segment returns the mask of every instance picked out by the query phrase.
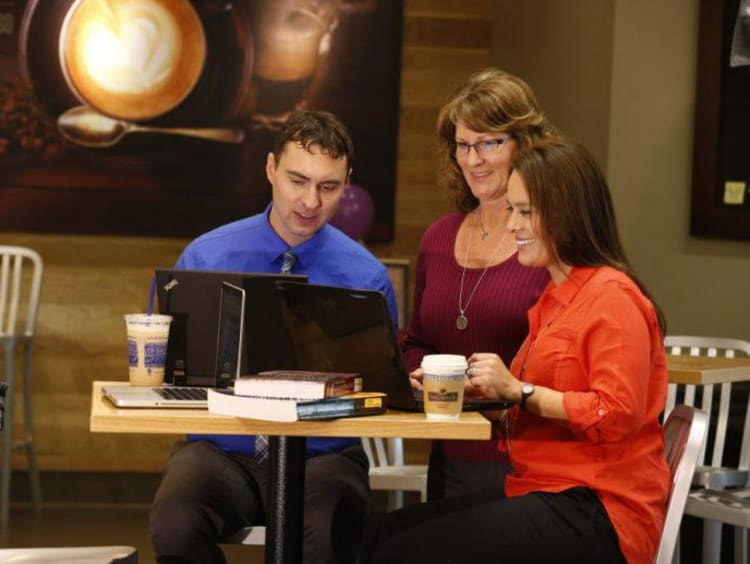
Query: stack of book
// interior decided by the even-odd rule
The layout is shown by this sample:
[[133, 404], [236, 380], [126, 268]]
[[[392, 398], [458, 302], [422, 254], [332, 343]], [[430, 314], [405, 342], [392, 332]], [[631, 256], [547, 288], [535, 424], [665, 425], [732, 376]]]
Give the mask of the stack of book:
[[222, 390], [208, 389], [208, 408], [210, 413], [256, 419], [287, 422], [302, 420], [361, 416], [385, 413], [387, 406], [387, 394], [374, 392], [362, 392], [362, 377], [356, 373], [342, 373], [299, 371], [271, 371], [241, 377], [234, 381], [234, 390]]

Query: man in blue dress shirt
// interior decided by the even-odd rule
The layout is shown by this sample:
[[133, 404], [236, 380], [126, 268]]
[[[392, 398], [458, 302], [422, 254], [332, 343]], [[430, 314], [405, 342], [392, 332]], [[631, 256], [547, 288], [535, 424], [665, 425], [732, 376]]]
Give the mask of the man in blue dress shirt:
[[[288, 272], [307, 275], [310, 283], [379, 290], [386, 294], [395, 326], [397, 313], [393, 289], [385, 267], [361, 245], [328, 224], [336, 210], [350, 177], [353, 146], [345, 126], [331, 113], [310, 111], [293, 113], [281, 129], [273, 151], [267, 157], [266, 174], [272, 188], [272, 202], [263, 213], [219, 227], [191, 241], [178, 260], [177, 268], [255, 272]], [[225, 563], [225, 558], [217, 543], [222, 536], [248, 526], [264, 524], [271, 511], [263, 453], [264, 437], [225, 435], [193, 435], [173, 448], [150, 512], [149, 529], [159, 563]], [[304, 533], [303, 559], [305, 563], [354, 562], [370, 507], [367, 460], [358, 438], [334, 438], [308, 437], [305, 482]]]

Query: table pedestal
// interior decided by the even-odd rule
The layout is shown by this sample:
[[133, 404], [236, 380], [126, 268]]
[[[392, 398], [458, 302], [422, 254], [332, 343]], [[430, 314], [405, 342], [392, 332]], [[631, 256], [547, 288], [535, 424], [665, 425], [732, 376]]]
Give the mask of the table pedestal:
[[271, 478], [269, 482], [269, 501], [275, 505], [267, 517], [266, 529], [265, 564], [277, 564], [302, 561], [303, 512], [304, 486], [306, 437], [269, 436], [269, 469]]

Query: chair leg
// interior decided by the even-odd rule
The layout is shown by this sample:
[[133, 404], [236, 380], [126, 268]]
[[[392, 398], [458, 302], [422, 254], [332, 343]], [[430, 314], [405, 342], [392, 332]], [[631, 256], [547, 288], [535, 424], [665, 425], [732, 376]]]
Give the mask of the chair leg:
[[11, 340], [6, 343], [4, 355], [5, 359], [4, 364], [5, 382], [7, 386], [3, 421], [2, 466], [0, 473], [0, 525], [4, 526], [8, 523], [11, 471], [11, 459], [13, 447], [13, 416], [14, 372], [14, 358], [15, 342]]
[[734, 560], [735, 564], [747, 564], [747, 537], [746, 530], [741, 527], [734, 527]]
[[404, 492], [399, 490], [387, 490], [387, 507], [388, 511], [393, 511], [402, 508], [404, 505]]
[[404, 491], [400, 490], [397, 491], [393, 493], [395, 493], [395, 509], [399, 509], [404, 507]]
[[703, 564], [720, 564], [721, 542], [721, 530], [722, 524], [718, 521], [708, 519], [704, 519], [703, 524]]
[[25, 343], [24, 350], [24, 366], [23, 370], [24, 378], [24, 388], [23, 392], [24, 404], [24, 425], [25, 439], [29, 471], [29, 478], [32, 500], [35, 511], [40, 512], [42, 505], [42, 497], [40, 481], [35, 450], [35, 446], [33, 440], [33, 427], [31, 387], [32, 362], [32, 347], [31, 343]]

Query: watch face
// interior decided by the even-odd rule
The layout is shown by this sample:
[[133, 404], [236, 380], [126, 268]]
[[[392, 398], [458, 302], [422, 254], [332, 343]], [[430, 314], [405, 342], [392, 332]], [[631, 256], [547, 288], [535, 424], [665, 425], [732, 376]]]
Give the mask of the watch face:
[[533, 393], [534, 389], [534, 385], [529, 383], [523, 385], [521, 389], [523, 395], [524, 394], [525, 395]]

